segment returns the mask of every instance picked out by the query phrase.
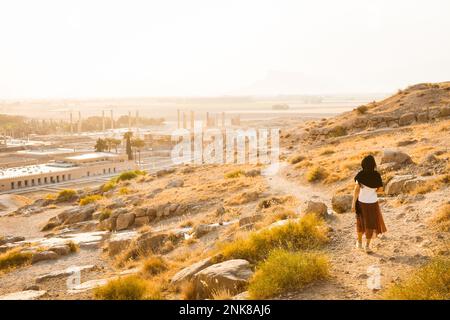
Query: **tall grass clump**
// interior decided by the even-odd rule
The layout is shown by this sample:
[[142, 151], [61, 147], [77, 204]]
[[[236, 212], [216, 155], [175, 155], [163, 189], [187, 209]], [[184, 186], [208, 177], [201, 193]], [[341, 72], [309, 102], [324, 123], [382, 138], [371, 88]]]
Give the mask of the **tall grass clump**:
[[326, 279], [329, 275], [329, 263], [327, 257], [323, 254], [308, 252], [293, 252], [278, 249], [271, 252], [266, 260], [259, 264], [254, 275], [249, 284], [248, 290], [251, 298], [256, 299], [265, 299], [275, 297], [283, 293], [304, 288], [307, 285], [319, 280]]
[[20, 251], [20, 248], [15, 248], [10, 250], [9, 250], [1, 254], [0, 255], [0, 271], [7, 271], [14, 268], [29, 264], [31, 263], [32, 255], [31, 253], [27, 253], [23, 252]]
[[237, 178], [242, 176], [245, 175], [244, 171], [242, 170], [236, 170], [229, 172], [225, 174], [225, 178], [230, 179]]
[[98, 195], [88, 195], [90, 196], [86, 196], [80, 199], [79, 204], [80, 206], [84, 206], [89, 204], [94, 203], [102, 199], [102, 196]]
[[224, 260], [233, 259], [245, 259], [252, 263], [256, 263], [267, 258], [270, 251], [275, 249], [298, 250], [309, 250], [318, 249], [328, 242], [327, 234], [323, 220], [312, 214], [303, 216], [299, 221], [293, 222], [289, 222], [281, 226], [270, 227], [259, 231], [250, 233], [248, 237], [238, 239], [230, 243], [222, 245], [221, 252]]
[[384, 294], [384, 298], [392, 300], [450, 300], [450, 258], [446, 257], [439, 258], [435, 258], [427, 264], [419, 269], [402, 282], [391, 286]]
[[437, 226], [440, 230], [447, 232], [450, 232], [450, 204], [444, 204], [438, 211], [434, 217], [432, 219], [433, 224]]
[[115, 181], [112, 180], [102, 185], [101, 190], [101, 191], [105, 193], [110, 191], [114, 189], [116, 186], [117, 185]]
[[158, 256], [152, 256], [148, 258], [143, 262], [143, 263], [141, 271], [143, 274], [153, 276], [161, 273], [169, 269], [167, 262], [162, 257]]
[[296, 155], [294, 156], [289, 160], [290, 164], [294, 164], [293, 165], [298, 163], [304, 160], [305, 160], [305, 156], [301, 155]]
[[146, 172], [144, 171], [138, 170], [134, 170], [132, 171], [127, 171], [122, 173], [116, 178], [116, 182], [125, 181], [131, 180], [136, 178], [139, 176], [146, 175]]
[[129, 276], [127, 277], [123, 277], [109, 281], [106, 285], [94, 289], [94, 298], [102, 300], [140, 300], [144, 299], [147, 291], [147, 284], [146, 280], [139, 278], [135, 276]]
[[66, 189], [61, 191], [60, 191], [57, 196], [56, 199], [57, 202], [67, 202], [75, 200], [77, 197], [77, 192], [74, 190], [70, 189]]
[[308, 170], [306, 174], [306, 178], [308, 182], [316, 182], [325, 178], [326, 177], [326, 173], [324, 169], [320, 167], [316, 166], [314, 166]]

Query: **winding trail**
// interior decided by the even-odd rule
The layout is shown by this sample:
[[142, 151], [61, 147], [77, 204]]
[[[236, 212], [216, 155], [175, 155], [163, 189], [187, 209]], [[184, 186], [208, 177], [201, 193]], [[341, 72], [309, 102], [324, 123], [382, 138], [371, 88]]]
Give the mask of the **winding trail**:
[[[415, 201], [413, 205], [397, 207], [393, 205], [393, 198], [381, 199], [380, 204], [388, 230], [383, 239], [373, 239], [374, 253], [369, 255], [355, 248], [355, 219], [353, 213], [338, 214], [332, 213], [326, 221], [331, 228], [330, 237], [330, 243], [325, 250], [330, 259], [331, 267], [331, 279], [315, 284], [304, 290], [287, 294], [279, 298], [286, 299], [380, 299], [382, 290], [391, 284], [406, 276], [411, 270], [427, 261], [442, 244], [448, 243], [448, 235], [437, 232], [429, 228], [426, 222], [442, 203], [442, 199], [446, 199], [445, 194], [450, 190], [446, 189], [427, 194], [424, 199]], [[276, 175], [266, 177], [268, 185], [273, 193], [295, 196], [300, 202], [307, 200], [323, 201], [331, 209], [331, 194], [316, 187], [301, 185], [289, 180], [284, 174], [290, 168], [284, 163]]]

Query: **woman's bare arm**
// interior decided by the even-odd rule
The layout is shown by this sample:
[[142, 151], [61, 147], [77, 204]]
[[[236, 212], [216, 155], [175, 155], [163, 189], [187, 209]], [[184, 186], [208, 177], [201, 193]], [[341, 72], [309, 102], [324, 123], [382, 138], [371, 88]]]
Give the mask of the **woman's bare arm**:
[[358, 184], [356, 184], [354, 190], [353, 194], [352, 207], [351, 211], [354, 212], [356, 212], [355, 204], [357, 199], [358, 199], [359, 194], [360, 190], [360, 185]]

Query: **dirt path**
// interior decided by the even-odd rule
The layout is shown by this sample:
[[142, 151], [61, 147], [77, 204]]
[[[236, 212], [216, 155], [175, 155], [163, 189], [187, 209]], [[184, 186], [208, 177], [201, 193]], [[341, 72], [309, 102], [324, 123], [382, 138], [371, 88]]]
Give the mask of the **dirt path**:
[[[375, 299], [380, 298], [380, 290], [374, 290], [367, 286], [376, 283], [376, 278], [380, 279], [381, 290], [404, 277], [413, 269], [427, 261], [437, 250], [441, 250], [442, 246], [449, 243], [448, 234], [438, 232], [429, 228], [427, 221], [444, 201], [449, 188], [427, 194], [424, 199], [418, 200], [411, 204], [398, 207], [394, 207], [394, 198], [382, 200], [381, 207], [388, 230], [383, 239], [375, 239], [373, 243], [374, 253], [369, 255], [355, 248], [355, 219], [353, 213], [337, 214], [332, 214], [328, 220], [329, 226], [333, 229], [330, 234], [331, 241], [326, 250], [331, 262], [331, 279], [315, 285], [307, 289], [280, 297], [286, 299]], [[322, 200], [330, 207], [331, 194], [313, 187], [301, 185], [291, 181], [283, 175], [283, 169], [275, 176], [267, 177], [268, 185], [273, 192], [296, 196], [300, 201], [309, 200]]]

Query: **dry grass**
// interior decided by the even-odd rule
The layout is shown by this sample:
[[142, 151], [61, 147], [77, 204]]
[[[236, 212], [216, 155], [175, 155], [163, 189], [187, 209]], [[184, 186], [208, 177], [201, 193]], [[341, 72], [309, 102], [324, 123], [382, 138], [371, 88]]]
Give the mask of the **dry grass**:
[[307, 250], [318, 249], [328, 242], [327, 233], [322, 220], [314, 215], [306, 215], [297, 222], [289, 222], [284, 225], [265, 229], [251, 233], [246, 237], [239, 238], [230, 243], [222, 244], [220, 248], [224, 260], [231, 259], [245, 259], [252, 263], [256, 263], [267, 258], [269, 252], [275, 249], [300, 250]]
[[94, 298], [102, 300], [142, 300], [144, 299], [148, 289], [148, 283], [144, 280], [135, 276], [129, 276], [127, 277], [123, 277], [109, 281], [106, 285], [94, 289]]
[[321, 167], [317, 166], [315, 166], [311, 168], [306, 172], [306, 180], [309, 182], [316, 182], [321, 180], [325, 178], [327, 175], [326, 171]]
[[424, 194], [441, 189], [442, 188], [449, 184], [450, 179], [450, 175], [446, 174], [448, 175], [439, 176], [438, 178], [428, 180], [424, 184], [417, 187], [410, 191], [409, 193], [415, 195], [420, 194]]
[[384, 298], [392, 300], [450, 300], [450, 258], [446, 257], [444, 258], [436, 258], [426, 265], [420, 268], [401, 283], [392, 286], [383, 294]]
[[99, 216], [99, 221], [103, 221], [104, 220], [109, 219], [112, 213], [112, 210], [110, 209], [104, 208], [101, 212]]
[[238, 178], [245, 175], [245, 172], [242, 170], [236, 170], [229, 172], [224, 175], [225, 178], [227, 179], [231, 179]]
[[79, 245], [72, 241], [68, 241], [67, 243], [64, 243], [68, 246], [71, 253], [75, 253], [79, 251]]
[[305, 156], [301, 155], [297, 155], [293, 156], [289, 161], [291, 165], [292, 164], [293, 165], [298, 163], [304, 160], [305, 158]]
[[169, 265], [167, 263], [162, 257], [158, 256], [151, 256], [144, 261], [142, 265], [141, 273], [148, 276], [154, 276], [163, 272], [169, 269]]
[[233, 296], [233, 295], [229, 290], [225, 289], [221, 289], [217, 290], [214, 290], [212, 293], [212, 299], [215, 300], [232, 300]]
[[110, 181], [101, 186], [102, 193], [103, 192], [105, 193], [110, 191], [112, 190], [116, 187], [117, 183], [114, 181]]
[[67, 189], [60, 191], [57, 196], [56, 199], [57, 202], [68, 202], [76, 199], [77, 195], [76, 191], [71, 189]]
[[438, 228], [439, 229], [446, 232], [450, 232], [450, 204], [446, 203], [448, 204], [443, 205], [431, 220], [432, 224], [437, 226]]
[[86, 196], [80, 199], [79, 204], [80, 206], [84, 206], [89, 204], [94, 203], [102, 199], [103, 197], [99, 195], [88, 195], [90, 196]]
[[123, 187], [119, 189], [119, 194], [122, 195], [127, 195], [133, 192], [127, 187]]
[[197, 299], [198, 294], [196, 288], [195, 284], [191, 281], [189, 281], [182, 283], [180, 287], [181, 295], [181, 299], [186, 300], [193, 300]]
[[329, 275], [329, 263], [327, 257], [322, 254], [316, 253], [292, 252], [277, 249], [271, 252], [266, 260], [259, 265], [254, 275], [249, 284], [248, 290], [251, 298], [256, 299], [265, 299], [275, 297], [281, 294], [294, 290], [299, 290], [303, 288], [314, 281], [326, 279]]
[[247, 192], [244, 192], [228, 200], [226, 204], [229, 205], [240, 205], [255, 201], [259, 198], [259, 192], [257, 191], [251, 191]]
[[0, 254], [0, 271], [4, 271], [7, 272], [14, 268], [30, 264], [31, 263], [32, 255], [31, 253], [27, 253], [21, 252], [21, 248], [15, 248]]

